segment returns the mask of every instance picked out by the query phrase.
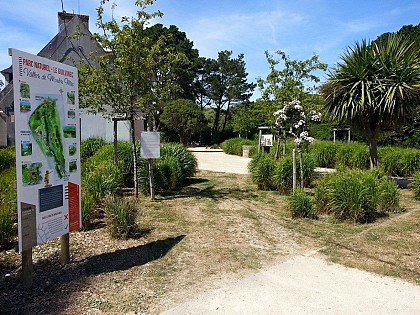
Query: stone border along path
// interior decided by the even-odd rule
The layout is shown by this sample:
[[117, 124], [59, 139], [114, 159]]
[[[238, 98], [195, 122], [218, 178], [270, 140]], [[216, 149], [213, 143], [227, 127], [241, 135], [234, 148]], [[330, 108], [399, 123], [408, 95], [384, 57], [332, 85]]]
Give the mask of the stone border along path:
[[[194, 299], [162, 313], [166, 315], [173, 315], [224, 314], [228, 315], [243, 314], [338, 314], [342, 315], [363, 314], [377, 314], [420, 315], [420, 287], [395, 278], [380, 276], [372, 273], [327, 262], [315, 251], [302, 255], [297, 255], [269, 268], [260, 271], [252, 275], [201, 295]], [[227, 155], [219, 150], [201, 149], [192, 150], [198, 161], [198, 169], [220, 172], [243, 173], [250, 159]]]

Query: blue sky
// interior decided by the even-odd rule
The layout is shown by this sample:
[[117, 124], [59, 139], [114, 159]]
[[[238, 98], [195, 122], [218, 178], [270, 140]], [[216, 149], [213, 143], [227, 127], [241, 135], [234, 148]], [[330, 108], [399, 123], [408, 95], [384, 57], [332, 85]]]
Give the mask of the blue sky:
[[[363, 39], [373, 40], [382, 33], [398, 31], [403, 25], [420, 23], [420, 0], [412, 0], [292, 0], [156, 0], [150, 11], [159, 10], [164, 13], [163, 18], [156, 21], [167, 26], [174, 24], [192, 40], [202, 56], [216, 58], [219, 51], [232, 49], [234, 56], [244, 52], [249, 81], [256, 81], [257, 76], [265, 78], [269, 70], [263, 51], [284, 50], [292, 59], [308, 59], [314, 53], [318, 54], [321, 61], [332, 67], [347, 47]], [[0, 0], [0, 70], [10, 66], [12, 60], [8, 55], [8, 48], [12, 47], [36, 54], [57, 34], [57, 12], [61, 10], [61, 1], [41, 0], [34, 1], [22, 0], [7, 1]], [[65, 11], [90, 15], [90, 29], [95, 32], [96, 9], [100, 0], [63, 0]], [[136, 11], [133, 0], [116, 0], [117, 6], [113, 14], [116, 18], [122, 16], [134, 16]], [[107, 10], [110, 16], [112, 10]]]

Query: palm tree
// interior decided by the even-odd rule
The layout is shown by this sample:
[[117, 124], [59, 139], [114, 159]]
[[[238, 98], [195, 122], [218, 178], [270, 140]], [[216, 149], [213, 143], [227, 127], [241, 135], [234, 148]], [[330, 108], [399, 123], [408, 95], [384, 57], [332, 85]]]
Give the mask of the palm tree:
[[420, 59], [412, 44], [394, 33], [382, 40], [371, 43], [364, 40], [360, 43], [356, 42], [354, 48], [348, 47], [337, 66], [328, 74], [328, 81], [320, 88], [321, 94], [326, 98], [325, 110], [331, 117], [339, 122], [346, 122], [361, 131], [367, 138], [369, 144], [371, 167], [378, 166], [377, 142], [379, 136], [385, 128], [399, 125], [414, 112], [416, 107], [420, 102]]

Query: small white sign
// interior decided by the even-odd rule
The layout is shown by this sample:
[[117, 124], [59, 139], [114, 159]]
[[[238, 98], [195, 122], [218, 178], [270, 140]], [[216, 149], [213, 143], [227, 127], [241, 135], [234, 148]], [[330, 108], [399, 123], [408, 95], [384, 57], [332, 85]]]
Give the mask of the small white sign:
[[142, 132], [141, 135], [141, 158], [146, 159], [156, 159], [160, 158], [160, 132]]

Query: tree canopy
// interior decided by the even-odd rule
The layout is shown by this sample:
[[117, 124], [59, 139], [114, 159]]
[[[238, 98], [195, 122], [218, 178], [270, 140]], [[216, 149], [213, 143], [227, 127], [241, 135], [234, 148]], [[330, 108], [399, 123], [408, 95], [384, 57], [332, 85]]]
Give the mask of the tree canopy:
[[382, 40], [371, 43], [365, 40], [358, 42], [352, 47], [347, 48], [336, 67], [329, 73], [327, 82], [321, 88], [321, 92], [326, 100], [325, 109], [333, 119], [342, 122], [347, 122], [359, 130], [366, 136], [369, 143], [371, 166], [378, 166], [377, 141], [379, 136], [386, 126], [400, 124], [415, 111], [416, 106], [420, 100], [420, 59], [416, 51], [411, 48], [413, 44], [396, 34], [391, 34]]

